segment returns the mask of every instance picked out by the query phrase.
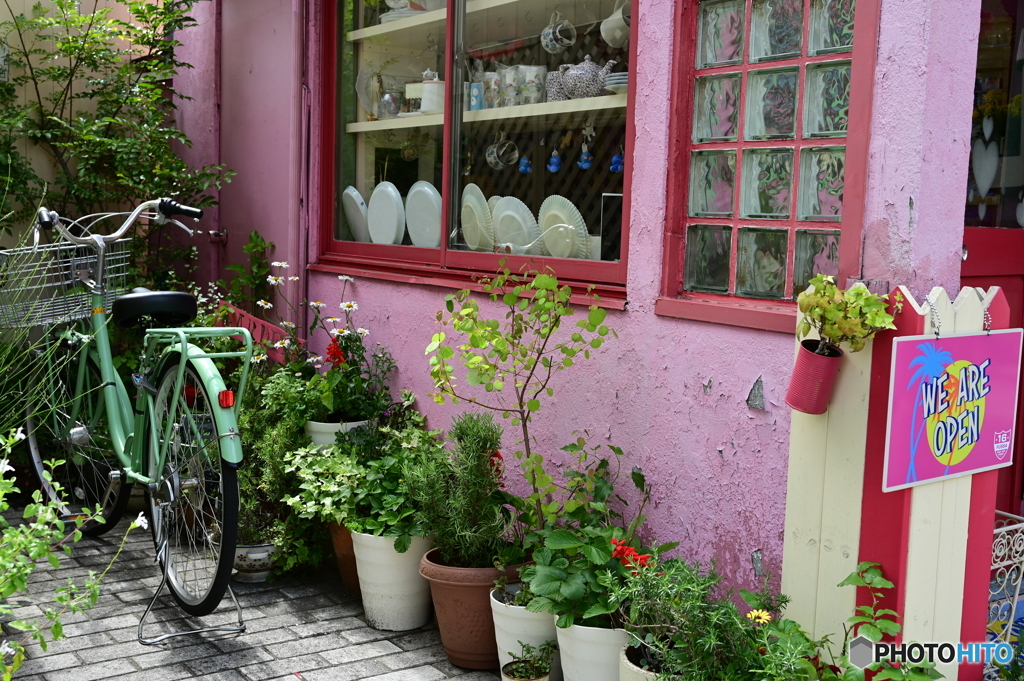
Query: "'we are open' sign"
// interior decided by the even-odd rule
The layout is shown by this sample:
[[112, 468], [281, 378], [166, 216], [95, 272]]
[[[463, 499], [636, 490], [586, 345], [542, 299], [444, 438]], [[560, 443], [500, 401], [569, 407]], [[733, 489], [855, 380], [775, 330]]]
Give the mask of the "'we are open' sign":
[[890, 384], [890, 395], [883, 490], [891, 491], [1011, 465], [1019, 386], [1023, 329], [1012, 329], [981, 333], [898, 337], [894, 340]]

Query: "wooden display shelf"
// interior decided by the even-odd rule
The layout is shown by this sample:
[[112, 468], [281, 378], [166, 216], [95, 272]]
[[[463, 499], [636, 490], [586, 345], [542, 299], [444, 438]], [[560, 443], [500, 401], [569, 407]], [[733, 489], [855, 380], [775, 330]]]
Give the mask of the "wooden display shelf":
[[[590, 114], [595, 125], [601, 125], [624, 113], [627, 105], [627, 95], [621, 94], [517, 106], [464, 112], [464, 124], [517, 120], [523, 122], [521, 128], [535, 129], [567, 127], [567, 123], [558, 119], [570, 117], [577, 120], [583, 114]], [[443, 114], [422, 115], [374, 121], [351, 123], [346, 126], [346, 133], [359, 133], [408, 128], [429, 127], [443, 124]]]
[[[347, 35], [347, 41], [356, 42], [379, 37], [401, 41], [403, 45], [425, 45], [431, 33], [435, 34], [434, 39], [441, 43], [440, 36], [445, 27], [447, 8], [423, 12], [419, 15], [351, 31]], [[466, 14], [483, 11], [513, 3], [519, 0], [469, 0], [466, 5]]]

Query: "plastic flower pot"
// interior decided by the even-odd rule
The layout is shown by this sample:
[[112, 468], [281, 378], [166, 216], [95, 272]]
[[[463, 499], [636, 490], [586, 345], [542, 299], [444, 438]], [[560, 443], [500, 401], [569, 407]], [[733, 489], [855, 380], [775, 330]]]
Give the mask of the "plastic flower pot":
[[842, 350], [832, 345], [827, 346], [829, 355], [822, 355], [815, 352], [819, 344], [819, 340], [809, 339], [801, 341], [785, 401], [793, 409], [809, 414], [823, 414], [827, 411], [843, 356]]
[[[529, 612], [525, 607], [504, 603], [499, 597], [499, 589], [494, 589], [491, 593], [490, 602], [500, 663], [502, 667], [512, 661], [511, 652], [520, 650], [520, 641], [533, 646], [538, 647], [547, 641], [556, 639], [557, 635], [556, 628], [550, 614]], [[550, 675], [550, 681], [563, 681], [559, 654], [557, 650], [552, 657]], [[511, 585], [507, 590], [512, 591], [516, 585]]]
[[538, 677], [525, 678], [517, 675], [510, 675], [506, 670], [506, 668], [511, 666], [511, 662], [501, 667], [501, 677], [503, 681], [550, 681], [552, 677], [548, 674]]
[[652, 681], [657, 677], [656, 673], [642, 668], [638, 666], [630, 659], [631, 651], [639, 653], [639, 649], [631, 647], [628, 644], [621, 649], [619, 660], [619, 681]]
[[305, 434], [312, 439], [313, 444], [320, 445], [333, 445], [336, 440], [336, 434], [339, 432], [347, 432], [366, 425], [370, 422], [368, 420], [353, 422], [331, 423], [314, 421], [310, 420], [305, 423]]
[[589, 627], [575, 624], [569, 627], [557, 629], [557, 638], [561, 660], [564, 681], [619, 681], [619, 656], [622, 649], [628, 642], [629, 636], [624, 630]]
[[418, 570], [421, 557], [431, 546], [431, 541], [421, 537], [413, 537], [410, 548], [404, 553], [398, 553], [394, 548], [394, 538], [351, 532], [364, 610], [370, 625], [376, 629], [388, 631], [403, 631], [420, 628], [429, 622], [431, 601], [429, 582], [420, 575]]

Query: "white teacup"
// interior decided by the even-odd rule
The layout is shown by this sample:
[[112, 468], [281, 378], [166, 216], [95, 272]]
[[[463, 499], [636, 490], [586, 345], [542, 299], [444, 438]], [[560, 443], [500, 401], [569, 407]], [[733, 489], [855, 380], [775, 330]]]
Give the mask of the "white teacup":
[[601, 23], [600, 31], [603, 39], [611, 48], [622, 48], [629, 40], [629, 25], [631, 9], [631, 0], [616, 0], [615, 9], [612, 14]]

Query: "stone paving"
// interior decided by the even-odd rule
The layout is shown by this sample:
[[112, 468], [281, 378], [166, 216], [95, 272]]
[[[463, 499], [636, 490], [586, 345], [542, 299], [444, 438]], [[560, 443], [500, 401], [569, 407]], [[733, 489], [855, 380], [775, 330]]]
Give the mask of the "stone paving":
[[[166, 681], [181, 679], [351, 681], [436, 681], [457, 676], [461, 681], [493, 681], [501, 677], [495, 672], [471, 671], [452, 666], [446, 658], [434, 625], [410, 632], [380, 632], [366, 625], [360, 601], [346, 593], [333, 566], [264, 584], [231, 584], [241, 604], [247, 628], [246, 633], [229, 635], [189, 635], [148, 647], [137, 641], [137, 626], [161, 578], [150, 533], [140, 528], [132, 531], [122, 553], [102, 582], [102, 595], [94, 607], [82, 614], [63, 617], [67, 639], [51, 643], [45, 652], [35, 643], [28, 645], [28, 658], [15, 678], [25, 681], [132, 681], [151, 678]], [[73, 577], [80, 583], [90, 570], [101, 572], [117, 550], [129, 522], [125, 520], [103, 537], [84, 539], [75, 546], [72, 557], [63, 557], [59, 570], [44, 563], [33, 575], [27, 593], [18, 593], [11, 599], [16, 608], [14, 619], [30, 619], [52, 605], [53, 590]], [[229, 597], [212, 615], [200, 619], [188, 618], [165, 589], [146, 624], [145, 636], [238, 622]]]

